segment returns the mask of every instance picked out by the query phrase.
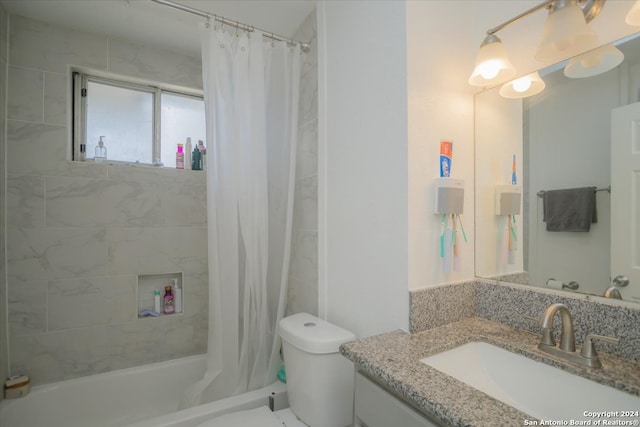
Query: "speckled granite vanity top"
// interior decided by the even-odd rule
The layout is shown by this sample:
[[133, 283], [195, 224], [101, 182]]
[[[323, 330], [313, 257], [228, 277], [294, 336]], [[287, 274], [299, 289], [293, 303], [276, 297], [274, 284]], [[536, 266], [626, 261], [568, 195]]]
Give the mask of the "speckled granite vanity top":
[[540, 335], [516, 329], [478, 317], [473, 317], [458, 322], [414, 334], [397, 331], [358, 340], [341, 345], [340, 352], [353, 362], [358, 369], [413, 406], [430, 417], [446, 425], [459, 426], [523, 426], [525, 420], [536, 419], [473, 388], [421, 362], [422, 358], [474, 341], [486, 342], [615, 388], [640, 396], [640, 364], [603, 353], [599, 353], [603, 366], [600, 370], [577, 366], [537, 350]]

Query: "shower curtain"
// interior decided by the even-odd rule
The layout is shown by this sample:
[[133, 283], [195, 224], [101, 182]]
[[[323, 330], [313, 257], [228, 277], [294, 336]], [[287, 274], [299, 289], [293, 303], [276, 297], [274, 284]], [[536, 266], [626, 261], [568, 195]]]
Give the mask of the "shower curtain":
[[284, 315], [291, 238], [298, 115], [298, 97], [300, 73], [300, 49], [283, 42], [266, 41], [260, 32], [247, 33], [208, 25], [201, 25], [203, 75], [207, 136], [207, 173], [209, 277], [209, 332], [207, 370], [204, 378], [186, 392], [181, 406], [191, 406], [266, 386], [275, 380], [280, 361], [280, 342], [277, 332], [277, 323]]

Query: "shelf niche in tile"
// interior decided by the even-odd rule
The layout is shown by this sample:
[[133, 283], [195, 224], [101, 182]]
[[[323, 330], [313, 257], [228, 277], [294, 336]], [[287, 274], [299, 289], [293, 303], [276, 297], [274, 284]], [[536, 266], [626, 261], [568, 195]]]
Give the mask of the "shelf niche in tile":
[[176, 294], [176, 286], [182, 290], [182, 295], [184, 295], [183, 272], [176, 273], [154, 274], [137, 275], [137, 294], [138, 302], [137, 306], [139, 319], [150, 318], [157, 317], [150, 315], [141, 315], [141, 311], [145, 309], [154, 310], [154, 290], [160, 291], [160, 317], [172, 316], [184, 313], [184, 298], [182, 298], [182, 306], [180, 311], [176, 307], [176, 313], [166, 315], [162, 312], [163, 304], [163, 298], [165, 293], [164, 286], [172, 286], [175, 302]]

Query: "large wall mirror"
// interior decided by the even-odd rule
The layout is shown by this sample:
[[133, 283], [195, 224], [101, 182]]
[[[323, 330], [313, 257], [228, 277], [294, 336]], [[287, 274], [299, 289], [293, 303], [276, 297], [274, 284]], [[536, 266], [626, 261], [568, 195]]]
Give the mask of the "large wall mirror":
[[[541, 93], [524, 99], [505, 99], [498, 94], [499, 87], [476, 94], [476, 180], [476, 276], [604, 297], [619, 296], [626, 302], [640, 303], [640, 168], [638, 160], [640, 151], [640, 32], [615, 44], [625, 55], [623, 63], [608, 72], [588, 78], [567, 78], [562, 71], [567, 62], [539, 71], [547, 86]], [[595, 186], [595, 203], [597, 222], [591, 224], [589, 231], [576, 232], [548, 231], [543, 215], [544, 192], [572, 189]], [[500, 193], [516, 198], [517, 206], [500, 208]], [[630, 283], [625, 287], [623, 282], [618, 276], [625, 276]], [[512, 180], [515, 162], [515, 186]]]

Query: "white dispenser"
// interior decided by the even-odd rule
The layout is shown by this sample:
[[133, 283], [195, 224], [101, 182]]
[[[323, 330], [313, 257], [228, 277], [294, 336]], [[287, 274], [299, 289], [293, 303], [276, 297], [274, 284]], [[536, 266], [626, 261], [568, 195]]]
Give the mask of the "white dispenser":
[[462, 214], [464, 205], [464, 180], [451, 178], [437, 178], [434, 184], [435, 195], [434, 198], [434, 214]]
[[500, 185], [495, 187], [496, 215], [519, 215], [521, 210], [522, 189], [520, 186], [512, 185]]

